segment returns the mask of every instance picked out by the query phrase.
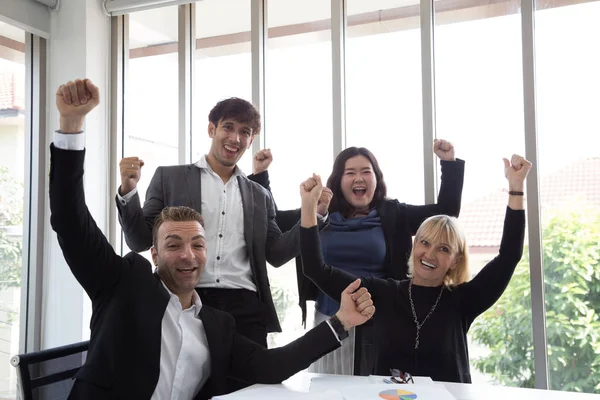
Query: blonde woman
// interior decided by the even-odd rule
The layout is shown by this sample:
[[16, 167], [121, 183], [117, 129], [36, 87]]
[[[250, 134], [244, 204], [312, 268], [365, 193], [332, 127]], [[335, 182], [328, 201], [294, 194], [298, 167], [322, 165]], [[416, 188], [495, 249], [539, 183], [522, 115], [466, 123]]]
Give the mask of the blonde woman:
[[[471, 382], [468, 354], [467, 332], [474, 319], [494, 304], [505, 290], [522, 255], [525, 227], [523, 191], [525, 179], [532, 164], [522, 157], [514, 154], [510, 162], [504, 158], [504, 168], [509, 188], [509, 193], [502, 240], [498, 256], [488, 263], [473, 280], [469, 282], [467, 244], [462, 230], [454, 217], [439, 215], [426, 219], [417, 231], [409, 261], [409, 280], [362, 278], [362, 285], [368, 288], [378, 312], [374, 319], [377, 348], [375, 374], [389, 375], [391, 369], [397, 369], [415, 375], [429, 376], [435, 380], [467, 383]], [[339, 294], [356, 276], [325, 264], [322, 256], [315, 212], [322, 189], [321, 178], [314, 176], [299, 186], [302, 198], [301, 219], [301, 250], [304, 274], [329, 296], [339, 300]]]

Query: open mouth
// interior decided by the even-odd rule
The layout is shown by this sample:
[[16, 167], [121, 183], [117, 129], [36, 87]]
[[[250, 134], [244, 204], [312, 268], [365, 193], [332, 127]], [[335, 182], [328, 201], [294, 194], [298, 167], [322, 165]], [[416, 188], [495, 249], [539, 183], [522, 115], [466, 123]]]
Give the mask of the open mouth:
[[196, 267], [192, 267], [190, 268], [179, 268], [175, 269], [178, 270], [176, 271], [183, 275], [190, 275], [193, 273], [194, 273], [197, 268]]
[[437, 268], [437, 266], [433, 264], [427, 262], [423, 260], [421, 260], [421, 264], [426, 268], [430, 270], [433, 270]]
[[364, 196], [366, 192], [366, 187], [364, 186], [357, 186], [352, 189], [352, 190], [355, 196], [360, 197]]
[[240, 150], [238, 147], [227, 145], [225, 145], [224, 148], [225, 152], [227, 156], [232, 157], [236, 155]]

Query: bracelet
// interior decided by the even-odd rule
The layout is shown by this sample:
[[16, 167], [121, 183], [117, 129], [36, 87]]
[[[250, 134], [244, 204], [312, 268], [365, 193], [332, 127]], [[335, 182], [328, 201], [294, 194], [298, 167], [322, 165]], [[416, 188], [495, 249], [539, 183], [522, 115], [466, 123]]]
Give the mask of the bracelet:
[[524, 192], [520, 191], [508, 191], [509, 195], [516, 196], [524, 196]]
[[349, 335], [347, 331], [345, 330], [343, 325], [336, 315], [335, 314], [329, 318], [329, 322], [331, 326], [337, 335], [340, 341], [346, 339]]

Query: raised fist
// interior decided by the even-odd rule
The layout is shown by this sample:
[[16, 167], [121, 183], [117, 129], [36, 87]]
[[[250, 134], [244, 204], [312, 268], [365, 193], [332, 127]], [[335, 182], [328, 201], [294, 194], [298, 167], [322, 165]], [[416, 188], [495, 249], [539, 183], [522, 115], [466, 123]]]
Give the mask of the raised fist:
[[74, 81], [70, 81], [62, 85], [57, 89], [56, 96], [56, 104], [60, 114], [60, 130], [64, 133], [77, 133], [82, 131], [85, 117], [89, 112], [99, 104], [99, 89], [88, 79], [78, 79]]
[[324, 216], [327, 214], [329, 206], [333, 196], [333, 192], [327, 187], [323, 187], [323, 189], [320, 197], [318, 201], [317, 212], [319, 215]]
[[514, 153], [510, 160], [503, 158], [504, 164], [505, 175], [509, 183], [509, 190], [519, 191], [523, 191], [524, 187], [524, 182], [532, 166], [532, 163], [521, 156]]
[[253, 173], [256, 174], [266, 171], [269, 167], [273, 160], [273, 157], [270, 149], [263, 149], [254, 154], [253, 161]]
[[128, 157], [122, 159], [119, 164], [120, 173], [121, 179], [121, 184], [120, 193], [122, 196], [132, 191], [137, 185], [141, 177], [141, 169], [144, 165], [144, 161], [137, 157]]
[[359, 288], [361, 284], [361, 279], [356, 279], [342, 292], [341, 297], [340, 308], [336, 315], [344, 327], [346, 331], [354, 327], [362, 324], [369, 320], [375, 313], [375, 308], [370, 294], [366, 288]]
[[440, 160], [449, 161], [455, 161], [455, 153], [454, 146], [449, 142], [445, 140], [441, 139], [435, 139], [433, 145], [433, 150]]
[[316, 206], [321, 196], [323, 188], [320, 176], [313, 174], [313, 176], [309, 178], [300, 185], [300, 193], [303, 203], [308, 205], [308, 204]]

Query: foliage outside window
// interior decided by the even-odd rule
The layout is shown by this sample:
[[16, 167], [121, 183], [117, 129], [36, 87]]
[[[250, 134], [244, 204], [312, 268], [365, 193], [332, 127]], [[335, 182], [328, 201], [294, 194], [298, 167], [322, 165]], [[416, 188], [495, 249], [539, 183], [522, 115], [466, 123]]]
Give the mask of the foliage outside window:
[[[543, 230], [543, 255], [545, 275], [546, 319], [548, 347], [548, 358], [551, 389], [595, 393], [600, 393], [600, 210], [575, 207], [571, 210], [556, 212], [551, 215]], [[475, 361], [476, 369], [492, 376], [503, 385], [526, 387], [535, 387], [533, 340], [531, 333], [531, 301], [529, 285], [529, 259], [525, 248], [525, 254], [514, 275], [511, 284], [500, 300], [490, 309], [476, 320], [471, 329], [472, 338], [490, 349], [490, 354]]]

